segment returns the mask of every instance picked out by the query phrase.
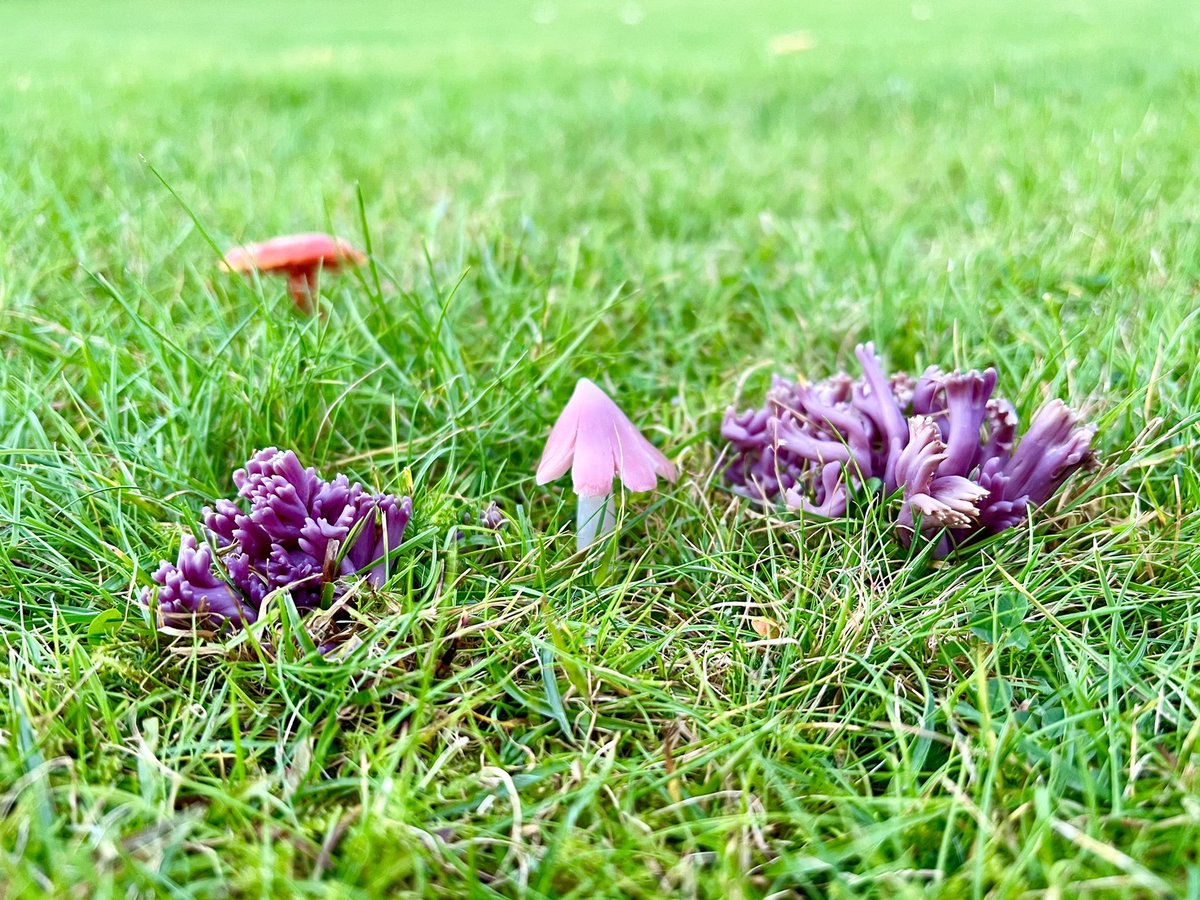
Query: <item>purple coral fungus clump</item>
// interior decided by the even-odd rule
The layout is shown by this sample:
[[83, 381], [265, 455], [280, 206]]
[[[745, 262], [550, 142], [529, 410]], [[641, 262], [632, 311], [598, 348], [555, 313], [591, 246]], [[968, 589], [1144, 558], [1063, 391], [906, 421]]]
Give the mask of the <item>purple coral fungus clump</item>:
[[[162, 625], [200, 623], [211, 627], [255, 622], [265, 601], [272, 592], [286, 588], [301, 611], [319, 606], [329, 584], [336, 595], [344, 590], [352, 576], [363, 577], [373, 587], [381, 587], [387, 576], [389, 555], [399, 544], [412, 512], [411, 499], [370, 493], [341, 474], [327, 482], [312, 468], [303, 468], [293, 452], [269, 448], [258, 452], [232, 477], [242, 503], [221, 499], [203, 513], [204, 528], [212, 545], [199, 545], [194, 537], [185, 534], [176, 563], [163, 562], [152, 578], [159, 585], [156, 605]], [[140, 599], [149, 607], [154, 589], [147, 588]]]
[[1043, 505], [1076, 470], [1094, 463], [1095, 426], [1081, 424], [1077, 414], [1057, 399], [1038, 409], [1026, 433], [1017, 443], [1017, 415], [1009, 402], [993, 396], [997, 370], [944, 373], [932, 366], [916, 381], [902, 373], [887, 377], [871, 343], [855, 349], [864, 373], [857, 381], [842, 373], [809, 386], [775, 377], [763, 408], [726, 414], [720, 433], [730, 444], [732, 460], [725, 474], [735, 491], [763, 503], [783, 502], [788, 508], [826, 517], [844, 516], [851, 492], [876, 479], [886, 496], [901, 495], [897, 524], [902, 542], [909, 543], [917, 531], [939, 540], [939, 555], [973, 539], [1019, 525], [1032, 507]]

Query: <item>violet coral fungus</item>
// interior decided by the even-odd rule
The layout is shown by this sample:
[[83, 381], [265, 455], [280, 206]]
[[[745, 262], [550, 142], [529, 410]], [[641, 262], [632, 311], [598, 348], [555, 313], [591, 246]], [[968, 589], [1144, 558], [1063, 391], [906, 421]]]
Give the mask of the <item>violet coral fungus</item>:
[[[265, 601], [273, 591], [287, 589], [301, 611], [317, 607], [330, 584], [335, 595], [345, 589], [347, 577], [361, 576], [373, 587], [380, 587], [387, 577], [389, 554], [399, 545], [412, 511], [410, 498], [369, 494], [359, 483], [351, 484], [343, 474], [325, 482], [313, 468], [303, 468], [293, 452], [269, 448], [259, 452], [232, 476], [239, 496], [250, 509], [229, 500], [218, 500], [213, 508], [204, 509], [204, 526], [216, 556], [208, 544], [199, 545], [191, 535], [184, 535], [176, 564], [164, 561], [152, 578], [159, 584], [156, 605], [162, 625], [198, 623], [211, 627], [255, 622]], [[151, 606], [152, 588], [142, 592], [142, 603]]]
[[917, 531], [939, 539], [939, 554], [983, 535], [1019, 525], [1032, 507], [1044, 504], [1075, 471], [1093, 462], [1094, 425], [1081, 425], [1077, 414], [1057, 399], [1046, 404], [1034, 416], [1026, 435], [1016, 443], [1017, 417], [1010, 403], [992, 396], [997, 380], [996, 370], [945, 373], [933, 366], [915, 381], [902, 373], [887, 377], [870, 343], [855, 350], [865, 375], [857, 381], [842, 373], [810, 386], [774, 378], [763, 409], [727, 412], [720, 431], [733, 451], [726, 477], [737, 492], [763, 503], [784, 502], [786, 507], [829, 518], [845, 514], [850, 492], [876, 480], [886, 496], [901, 495], [897, 526], [906, 545]]
[[481, 512], [479, 518], [480, 524], [485, 528], [494, 531], [499, 531], [505, 526], [506, 520], [503, 512], [497, 502], [493, 501]]

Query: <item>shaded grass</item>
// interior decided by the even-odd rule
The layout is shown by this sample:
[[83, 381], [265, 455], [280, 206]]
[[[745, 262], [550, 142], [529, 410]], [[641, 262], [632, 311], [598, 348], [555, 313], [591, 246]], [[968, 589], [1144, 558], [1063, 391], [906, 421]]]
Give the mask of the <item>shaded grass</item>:
[[[787, 6], [669, 5], [635, 8], [504, 5], [437, 12], [350, 5], [334, 23], [269, 5], [220, 25], [218, 9], [81, 3], [57, 40], [33, 40], [47, 14], [22, 1], [3, 5], [0, 167], [0, 618], [8, 651], [0, 707], [0, 867], [8, 894], [121, 893], [653, 895], [882, 894], [1185, 893], [1197, 884], [1197, 421], [1196, 69], [1185, 50], [1190, 6], [1156, 18], [1125, 8], [846, 7], [798, 18]], [[1051, 395], [1084, 406], [1099, 424], [1106, 467], [1026, 528], [943, 565], [895, 547], [882, 509], [826, 525], [758, 514], [720, 489], [716, 422], [738, 394], [755, 403], [772, 370], [821, 377], [873, 337], [896, 366], [995, 364], [1023, 419]], [[334, 661], [305, 652], [282, 614], [264, 623], [272, 650], [245, 642], [225, 653], [155, 635], [135, 596], [251, 450], [272, 443], [388, 491], [413, 490], [417, 510], [400, 574], [362, 606], [356, 645]], [[618, 555], [570, 556], [570, 496], [531, 484], [542, 436], [580, 374], [604, 383], [686, 473], [674, 490], [626, 499]], [[295, 319], [279, 284], [218, 277], [214, 244], [324, 226], [371, 245], [372, 268], [326, 281], [327, 319]], [[768, 37], [807, 27], [817, 46], [799, 57], [769, 57]], [[473, 524], [492, 496], [511, 518], [498, 535]], [[777, 620], [781, 637], [760, 638], [750, 617]]]

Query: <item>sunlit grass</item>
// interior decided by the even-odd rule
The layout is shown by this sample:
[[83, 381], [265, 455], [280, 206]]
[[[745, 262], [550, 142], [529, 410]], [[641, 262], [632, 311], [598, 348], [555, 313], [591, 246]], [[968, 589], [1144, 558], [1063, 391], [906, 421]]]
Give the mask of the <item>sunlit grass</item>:
[[[790, 891], [811, 895], [1186, 894], [1200, 877], [1196, 743], [1200, 730], [1198, 260], [1200, 77], [1191, 52], [1197, 12], [1181, 2], [1155, 16], [1111, 2], [1092, 7], [849, 4], [810, 13], [789, 4], [499, 4], [435, 7], [95, 4], [43, 5], [17, 0], [0, 8], [0, 630], [0, 894], [53, 894], [308, 895], [761, 896]], [[727, 404], [756, 405], [772, 371], [818, 378], [851, 363], [854, 343], [870, 338], [896, 368], [994, 366], [1024, 421], [1044, 399], [1062, 396], [1097, 422], [1104, 464], [1028, 527], [944, 563], [897, 546], [882, 509], [828, 524], [762, 514], [722, 489], [716, 428]], [[231, 493], [230, 471], [268, 444], [391, 493], [412, 489], [416, 508], [399, 574], [360, 605], [355, 641], [331, 660], [307, 653], [274, 619], [230, 649], [158, 636], [135, 598], [206, 502]], [[573, 556], [573, 496], [532, 484], [542, 438], [581, 375], [601, 383], [681, 468], [679, 484], [623, 506], [618, 552]], [[283, 231], [329, 229], [371, 249], [370, 265], [323, 282], [325, 318], [297, 318], [280, 283], [221, 275], [217, 248]], [[804, 32], [812, 49], [777, 56], [771, 40]], [[499, 533], [476, 524], [492, 498], [509, 518]]]

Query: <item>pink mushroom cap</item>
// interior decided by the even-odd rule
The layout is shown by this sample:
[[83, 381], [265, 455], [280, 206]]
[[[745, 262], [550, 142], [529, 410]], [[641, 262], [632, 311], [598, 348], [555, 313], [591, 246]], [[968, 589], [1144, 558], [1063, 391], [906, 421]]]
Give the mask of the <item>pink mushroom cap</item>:
[[239, 246], [226, 251], [220, 268], [225, 271], [244, 273], [256, 270], [266, 273], [279, 273], [287, 276], [289, 291], [299, 311], [306, 314], [313, 313], [318, 273], [323, 270], [333, 271], [345, 265], [360, 265], [367, 257], [344, 239], [321, 233], [304, 233], [273, 238], [264, 242]]
[[614, 477], [619, 477], [626, 488], [634, 493], [655, 489], [659, 475], [673, 483], [677, 476], [675, 466], [644, 437], [608, 395], [589, 379], [582, 378], [551, 431], [537, 469], [536, 481], [539, 485], [549, 483], [571, 470], [574, 493], [586, 497], [602, 497], [612, 493]]
[[323, 233], [303, 233], [276, 237], [263, 242], [234, 247], [225, 252], [221, 269], [235, 272], [264, 271], [304, 272], [321, 268], [332, 271], [343, 265], [358, 265], [365, 261], [366, 256], [344, 239]]

